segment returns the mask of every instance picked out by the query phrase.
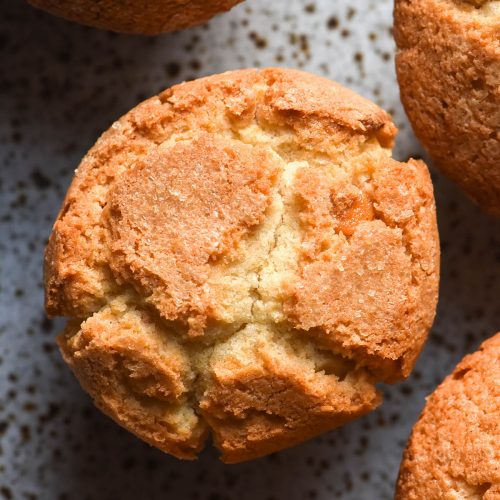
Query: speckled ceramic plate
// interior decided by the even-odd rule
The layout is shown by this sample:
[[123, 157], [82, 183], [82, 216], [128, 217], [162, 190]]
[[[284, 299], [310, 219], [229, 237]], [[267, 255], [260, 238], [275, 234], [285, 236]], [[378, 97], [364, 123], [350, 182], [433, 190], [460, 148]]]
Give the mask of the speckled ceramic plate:
[[454, 186], [434, 172], [443, 253], [441, 295], [437, 319], [428, 343], [411, 378], [403, 384], [385, 388], [385, 402], [376, 412], [347, 426], [292, 449], [252, 462], [228, 467], [219, 462], [210, 448], [195, 462], [180, 462], [142, 443], [102, 415], [94, 406], [60, 358], [53, 339], [64, 322], [46, 320], [43, 313], [42, 268], [43, 248], [71, 177], [81, 157], [111, 123], [139, 101], [181, 80], [241, 67], [276, 65], [298, 67], [335, 79], [372, 99], [392, 113], [400, 129], [396, 158], [422, 155], [401, 109], [394, 73], [394, 46], [391, 36], [391, 0], [276, 0], [249, 0], [204, 27], [154, 38], [115, 35], [71, 24], [32, 9], [23, 0], [0, 0], [0, 469], [0, 497], [18, 499], [270, 499], [391, 499], [405, 441], [424, 403], [424, 398], [466, 352], [476, 349], [481, 340], [500, 329], [500, 222], [481, 214]]

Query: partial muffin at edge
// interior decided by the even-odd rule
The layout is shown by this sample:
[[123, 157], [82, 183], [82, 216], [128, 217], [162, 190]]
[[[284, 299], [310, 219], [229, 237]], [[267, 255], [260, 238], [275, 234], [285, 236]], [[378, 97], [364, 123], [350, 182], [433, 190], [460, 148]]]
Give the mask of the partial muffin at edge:
[[396, 496], [396, 500], [420, 500], [426, 498], [457, 498], [471, 500], [497, 500], [500, 496], [500, 332], [484, 342], [478, 351], [465, 357], [428, 399], [424, 410], [413, 430], [401, 464]]
[[56, 223], [46, 253], [46, 306], [49, 314], [73, 318], [59, 341], [66, 360], [101, 409], [147, 442], [181, 458], [195, 458], [210, 429], [225, 461], [232, 462], [253, 458], [289, 446], [368, 412], [381, 402], [374, 383], [399, 379], [409, 374], [434, 318], [439, 274], [439, 250], [432, 185], [424, 163], [411, 160], [404, 165], [390, 158], [390, 149], [396, 130], [388, 115], [375, 105], [330, 80], [290, 69], [237, 70], [179, 85], [137, 106], [106, 131], [80, 164]]
[[60, 17], [86, 25], [123, 33], [152, 35], [180, 30], [201, 24], [206, 22], [217, 14], [227, 11], [243, 0], [192, 0], [186, 1], [182, 0], [104, 0], [97, 2], [90, 0], [27, 0], [30, 4]]
[[434, 162], [447, 176], [461, 187], [483, 210], [500, 217], [500, 1], [422, 0], [395, 0], [394, 32], [398, 50], [396, 64], [402, 101], [415, 133], [428, 151]]

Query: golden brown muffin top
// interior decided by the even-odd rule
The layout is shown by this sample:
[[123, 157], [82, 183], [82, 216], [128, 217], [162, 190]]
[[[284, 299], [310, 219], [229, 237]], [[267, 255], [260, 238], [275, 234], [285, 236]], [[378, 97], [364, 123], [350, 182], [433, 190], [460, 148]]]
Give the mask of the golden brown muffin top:
[[402, 101], [416, 135], [427, 150], [435, 165], [462, 188], [484, 210], [494, 215], [500, 216], [500, 171], [497, 164], [500, 153], [500, 4], [498, 0], [473, 4], [464, 0], [395, 0], [394, 35], [399, 50], [396, 57], [396, 66]]
[[[439, 269], [438, 244], [432, 188], [426, 167], [420, 162], [398, 163], [389, 157], [396, 129], [387, 114], [369, 101], [326, 79], [293, 70], [269, 69], [236, 71], [178, 85], [145, 102], [114, 123], [82, 161], [55, 225], [46, 254], [46, 303], [49, 314], [74, 318], [61, 342], [65, 358], [104, 411], [148, 441], [179, 456], [191, 456], [200, 448], [207, 422], [227, 460], [236, 461], [261, 455], [338, 425], [374, 407], [379, 401], [374, 380], [395, 380], [409, 374], [434, 317]], [[160, 375], [165, 369], [151, 349], [136, 353], [138, 339], [144, 337], [144, 346], [152, 335], [177, 359], [175, 374], [185, 387], [161, 411], [173, 416], [169, 426], [177, 428], [183, 420], [193, 422], [180, 449], [180, 438], [164, 441], [158, 437], [162, 432], [138, 398], [137, 384], [126, 382], [138, 370], [153, 399], [162, 399]], [[106, 328], [130, 333], [124, 336], [104, 335]]]
[[243, 0], [99, 0], [27, 0], [30, 4], [51, 13], [75, 22], [94, 27], [125, 33], [152, 35], [180, 30], [201, 24], [207, 21], [217, 14], [229, 10]]
[[500, 497], [500, 332], [484, 343], [476, 353], [466, 356], [428, 399], [426, 406], [412, 433], [401, 467], [396, 498], [403, 500], [418, 500], [426, 498], [448, 498], [496, 500]]

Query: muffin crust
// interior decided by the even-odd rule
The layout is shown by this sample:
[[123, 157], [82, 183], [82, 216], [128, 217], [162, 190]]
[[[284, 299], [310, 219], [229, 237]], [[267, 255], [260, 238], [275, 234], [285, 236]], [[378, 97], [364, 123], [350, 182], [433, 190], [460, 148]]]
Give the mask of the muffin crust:
[[141, 104], [111, 126], [82, 161], [56, 222], [46, 253], [46, 305], [48, 313], [73, 318], [59, 341], [66, 360], [101, 409], [144, 440], [180, 458], [195, 458], [210, 429], [224, 461], [235, 462], [260, 456], [301, 441], [368, 412], [381, 402], [375, 382], [392, 381], [408, 376], [434, 318], [439, 271], [439, 252], [432, 187], [425, 164], [412, 160], [405, 165], [390, 158], [390, 148], [396, 130], [388, 115], [375, 105], [331, 81], [291, 69], [237, 70], [176, 86]]
[[394, 15], [394, 34], [399, 51], [396, 58], [396, 65], [402, 101], [416, 135], [428, 151], [436, 165], [486, 211], [500, 217], [500, 2], [496, 0], [485, 1], [477, 0], [396, 0]]
[[217, 14], [230, 9], [243, 0], [102, 0], [97, 2], [93, 0], [28, 0], [29, 4], [61, 17], [86, 25], [123, 33], [153, 35], [180, 30], [204, 23]]
[[500, 332], [482, 344], [477, 352], [464, 358], [430, 397], [423, 412], [414, 428], [401, 465], [396, 500], [419, 500], [425, 498], [457, 498], [471, 500], [494, 500], [500, 498], [500, 454], [499, 450], [500, 432]]

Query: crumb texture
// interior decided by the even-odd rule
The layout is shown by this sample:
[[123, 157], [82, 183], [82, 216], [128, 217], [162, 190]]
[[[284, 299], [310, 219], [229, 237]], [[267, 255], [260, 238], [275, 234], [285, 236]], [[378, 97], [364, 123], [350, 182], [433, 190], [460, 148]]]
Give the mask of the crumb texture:
[[95, 27], [124, 33], [154, 35], [159, 33], [176, 31], [204, 23], [217, 14], [228, 10], [243, 0], [188, 0], [102, 0], [98, 2], [91, 0], [28, 0], [32, 5], [69, 20]]
[[465, 357], [430, 397], [420, 418], [414, 428], [401, 466], [396, 499], [419, 500], [423, 498], [446, 498], [474, 500], [495, 500], [500, 498], [500, 453], [498, 444], [500, 440], [500, 332], [484, 343], [476, 353]]
[[382, 400], [375, 387], [377, 381], [393, 381], [408, 376], [434, 319], [439, 271], [439, 249], [432, 187], [425, 164], [412, 160], [405, 164], [391, 159], [389, 150], [396, 130], [385, 111], [333, 82], [293, 70], [270, 69], [237, 71], [182, 84], [140, 104], [112, 126], [82, 161], [54, 227], [46, 253], [46, 304], [49, 314], [72, 318], [59, 341], [66, 360], [102, 411], [153, 445], [182, 458], [195, 458], [210, 430], [225, 462], [237, 462], [270, 453], [335, 427], [375, 408]]
[[430, 154], [435, 164], [485, 210], [500, 217], [500, 171], [497, 164], [500, 153], [500, 1], [418, 0], [414, 1], [396, 0], [394, 15], [395, 20], [394, 33], [399, 51], [396, 58], [397, 71], [403, 104], [416, 134]]

